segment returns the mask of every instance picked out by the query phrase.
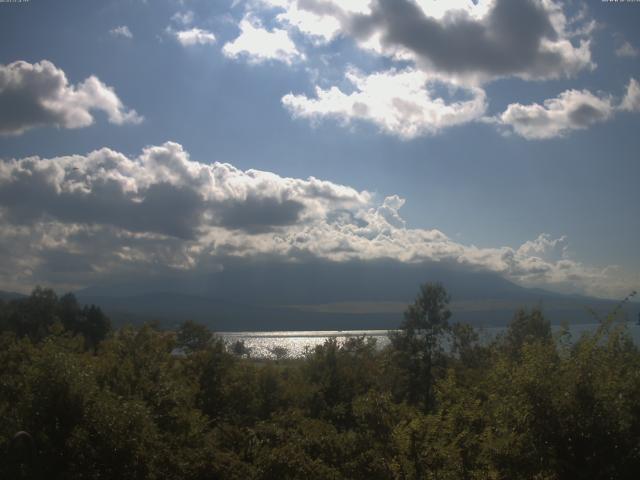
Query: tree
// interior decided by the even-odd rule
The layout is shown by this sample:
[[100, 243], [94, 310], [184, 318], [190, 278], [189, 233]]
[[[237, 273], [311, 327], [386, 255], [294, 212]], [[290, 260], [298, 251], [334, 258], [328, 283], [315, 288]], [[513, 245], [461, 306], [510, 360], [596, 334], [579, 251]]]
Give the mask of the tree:
[[180, 327], [177, 333], [177, 347], [183, 349], [188, 353], [206, 349], [211, 344], [212, 334], [206, 326], [190, 320], [186, 320]]
[[455, 323], [451, 326], [450, 339], [450, 343], [451, 355], [458, 365], [466, 371], [472, 371], [484, 365], [487, 361], [489, 353], [489, 349], [481, 345], [478, 333], [471, 325], [464, 323]]
[[416, 404], [421, 403], [427, 411], [433, 406], [434, 367], [442, 355], [441, 341], [444, 334], [450, 330], [448, 320], [451, 316], [448, 306], [451, 297], [440, 283], [425, 283], [420, 287], [420, 291], [413, 304], [408, 307], [404, 314], [405, 319], [400, 327], [401, 331], [390, 335], [390, 340], [397, 354], [397, 358], [406, 373], [406, 394], [408, 402]]
[[232, 344], [230, 349], [233, 354], [239, 357], [250, 357], [251, 353], [251, 347], [247, 347], [243, 340], [238, 340]]
[[7, 321], [9, 328], [15, 332], [19, 337], [26, 336], [35, 341], [39, 341], [46, 337], [51, 327], [58, 319], [56, 312], [56, 308], [58, 300], [57, 296], [53, 290], [39, 287], [36, 287], [28, 298], [12, 300], [9, 305], [9, 311]]
[[8, 304], [3, 305], [0, 314], [0, 330], [11, 330], [19, 337], [28, 337], [33, 341], [40, 341], [52, 333], [52, 327], [56, 324], [61, 325], [65, 330], [73, 334], [82, 334], [85, 340], [85, 348], [95, 348], [107, 335], [111, 329], [111, 322], [98, 306], [93, 305], [81, 307], [73, 293], [68, 293], [59, 298], [52, 289], [36, 287], [29, 297], [11, 300]]
[[111, 329], [111, 324], [109, 318], [104, 314], [100, 308], [94, 305], [87, 306], [85, 305], [82, 310], [81, 315], [82, 321], [79, 326], [78, 333], [82, 333], [85, 337], [86, 342], [88, 347], [94, 348], [103, 340], [104, 340]]
[[289, 351], [286, 347], [279, 345], [269, 349], [269, 352], [274, 356], [277, 361], [286, 359], [289, 355]]
[[111, 329], [111, 324], [110, 320], [97, 305], [86, 305], [81, 308], [75, 296], [71, 293], [67, 293], [58, 299], [57, 310], [57, 315], [66, 330], [76, 334], [84, 335], [86, 348], [95, 348], [107, 335]]
[[77, 331], [80, 320], [81, 312], [81, 308], [75, 296], [71, 293], [67, 293], [59, 298], [57, 304], [57, 314], [65, 329], [71, 331]]
[[533, 342], [550, 342], [552, 338], [551, 326], [549, 321], [545, 319], [541, 309], [537, 307], [528, 312], [522, 308], [517, 311], [508, 328], [504, 338], [504, 347], [509, 354], [514, 358], [518, 357], [523, 346]]

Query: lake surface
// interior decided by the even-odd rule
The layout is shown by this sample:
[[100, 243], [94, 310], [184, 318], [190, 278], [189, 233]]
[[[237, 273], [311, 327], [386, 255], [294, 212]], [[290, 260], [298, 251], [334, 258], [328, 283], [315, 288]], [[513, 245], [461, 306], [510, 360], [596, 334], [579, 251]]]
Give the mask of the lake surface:
[[[316, 345], [320, 345], [330, 338], [335, 338], [340, 344], [349, 338], [363, 336], [375, 339], [378, 348], [382, 348], [389, 344], [388, 335], [389, 330], [360, 330], [338, 331], [300, 331], [242, 332], [219, 332], [218, 334], [225, 342], [232, 344], [238, 341], [243, 341], [246, 347], [250, 349], [251, 358], [276, 358], [274, 351], [277, 347], [286, 348], [287, 358], [298, 358], [303, 356], [307, 350], [312, 350]], [[578, 339], [584, 332], [593, 332], [599, 324], [577, 324], [569, 326], [569, 330], [573, 339]], [[477, 330], [482, 341], [488, 342], [506, 329], [504, 327], [486, 327]], [[640, 326], [629, 323], [626, 326], [635, 343], [640, 345]], [[552, 326], [553, 331], [558, 331], [561, 326]]]

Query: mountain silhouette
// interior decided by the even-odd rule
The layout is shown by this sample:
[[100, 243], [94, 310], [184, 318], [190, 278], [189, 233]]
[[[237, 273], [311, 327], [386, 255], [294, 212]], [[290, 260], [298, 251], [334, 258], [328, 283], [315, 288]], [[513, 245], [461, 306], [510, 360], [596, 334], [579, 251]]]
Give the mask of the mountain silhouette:
[[[258, 262], [227, 262], [223, 270], [202, 276], [140, 278], [118, 283], [96, 285], [76, 292], [80, 302], [98, 304], [118, 323], [153, 320], [167, 326], [174, 326], [187, 319], [203, 322], [216, 330], [306, 330], [395, 328], [401, 321], [404, 308], [412, 302], [420, 284], [427, 282], [441, 282], [452, 296], [453, 321], [468, 322], [477, 326], [506, 325], [518, 308], [540, 306], [553, 323], [588, 323], [597, 321], [590, 309], [602, 316], [616, 307], [617, 302], [576, 295], [564, 295], [537, 288], [533, 289], [521, 287], [493, 272], [475, 271], [449, 264], [407, 264], [388, 260], [384, 261], [280, 263], [266, 261]], [[640, 305], [633, 303], [625, 307], [628, 318], [636, 318]]]

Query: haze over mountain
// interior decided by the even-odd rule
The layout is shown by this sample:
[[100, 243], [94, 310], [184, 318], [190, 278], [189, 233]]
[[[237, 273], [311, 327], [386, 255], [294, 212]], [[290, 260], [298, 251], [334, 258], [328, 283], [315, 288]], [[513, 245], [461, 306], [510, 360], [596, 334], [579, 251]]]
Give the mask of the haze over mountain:
[[[591, 308], [602, 314], [612, 311], [617, 302], [576, 295], [565, 295], [538, 289], [523, 288], [492, 272], [468, 270], [455, 265], [433, 264], [407, 264], [389, 260], [373, 261], [291, 263], [269, 262], [238, 262], [221, 271], [199, 278], [157, 278], [118, 284], [94, 286], [75, 292], [82, 302], [99, 304], [118, 322], [137, 322], [154, 319], [170, 326], [187, 319], [202, 321], [218, 330], [309, 330], [394, 328], [400, 323], [404, 309], [412, 302], [420, 284], [430, 280], [443, 283], [452, 296], [453, 321], [471, 322], [477, 326], [502, 325], [509, 321], [518, 307], [541, 306], [552, 322], [587, 323], [597, 321], [586, 308]], [[640, 305], [632, 304], [627, 309], [628, 318], [636, 318]]]

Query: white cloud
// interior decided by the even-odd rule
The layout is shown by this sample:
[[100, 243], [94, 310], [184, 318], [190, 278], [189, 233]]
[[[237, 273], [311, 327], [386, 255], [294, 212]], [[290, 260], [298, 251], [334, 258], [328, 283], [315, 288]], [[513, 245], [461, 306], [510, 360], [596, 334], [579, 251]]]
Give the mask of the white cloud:
[[313, 1], [304, 0], [300, 2], [296, 0], [264, 0], [260, 2], [270, 8], [278, 8], [282, 10], [275, 18], [286, 27], [296, 27], [300, 32], [311, 37], [315, 43], [325, 43], [331, 41], [343, 31], [343, 25], [351, 14], [371, 14], [370, 0], [335, 0]]
[[542, 234], [534, 240], [528, 241], [521, 245], [516, 252], [519, 255], [526, 257], [535, 257], [547, 261], [556, 262], [568, 258], [568, 239], [564, 236], [554, 239], [548, 234]]
[[170, 18], [174, 22], [186, 26], [190, 25], [194, 20], [194, 15], [193, 11], [186, 11], [184, 12], [177, 12]]
[[187, 30], [175, 31], [170, 30], [181, 45], [185, 46], [204, 45], [216, 43], [216, 36], [211, 32], [195, 27]]
[[634, 58], [638, 56], [640, 52], [632, 45], [627, 41], [623, 41], [615, 50], [616, 56], [621, 57], [627, 57]]
[[587, 90], [567, 90], [555, 98], [545, 100], [542, 105], [535, 103], [527, 105], [516, 103], [510, 104], [507, 108], [496, 120], [498, 124], [529, 140], [552, 138], [562, 136], [571, 131], [585, 129], [596, 123], [605, 121], [611, 118], [615, 111], [611, 96], [597, 96]]
[[379, 201], [373, 194], [311, 177], [307, 179], [286, 178], [270, 172], [251, 170], [243, 171], [224, 163], [203, 163], [192, 160], [179, 144], [169, 143], [147, 148], [135, 158], [105, 148], [83, 155], [46, 158], [33, 157], [0, 161], [0, 286], [18, 288], [42, 282], [79, 287], [120, 274], [159, 271], [205, 272], [232, 257], [253, 258], [267, 256], [284, 262], [307, 258], [335, 261], [393, 259], [402, 262], [446, 262], [496, 272], [524, 285], [603, 295], [622, 295], [639, 282], [614, 267], [598, 268], [587, 266], [570, 258], [565, 237], [555, 239], [545, 234], [518, 247], [481, 248], [458, 243], [437, 229], [409, 229], [399, 213], [405, 200], [394, 194]]
[[535, 103], [527, 105], [516, 103], [510, 104], [504, 112], [496, 117], [483, 120], [495, 124], [507, 133], [513, 132], [529, 140], [549, 139], [562, 136], [574, 130], [586, 129], [595, 124], [612, 119], [618, 111], [640, 112], [640, 84], [632, 77], [628, 83], [625, 95], [617, 105], [611, 95], [601, 94], [597, 96], [587, 90], [567, 90], [555, 98], [545, 100], [542, 105]]
[[124, 25], [113, 28], [113, 29], [110, 30], [110, 34], [115, 37], [120, 37], [130, 39], [134, 38], [133, 37], [133, 35], [128, 26]]
[[18, 135], [32, 128], [43, 126], [54, 126], [64, 128], [79, 128], [91, 125], [95, 121], [91, 112], [97, 110], [103, 111], [107, 115], [109, 122], [120, 125], [127, 123], [139, 123], [143, 119], [134, 111], [125, 107], [113, 89], [103, 83], [97, 77], [92, 76], [75, 85], [69, 83], [64, 72], [49, 61], [44, 60], [33, 64], [23, 61], [19, 61], [6, 65], [0, 65], [0, 134]]
[[146, 148], [139, 157], [131, 159], [109, 149], [98, 150], [87, 155], [42, 159], [35, 157], [0, 164], [0, 184], [3, 188], [0, 201], [11, 208], [9, 215], [16, 222], [24, 222], [43, 217], [50, 217], [65, 221], [105, 223], [135, 232], [150, 232], [184, 238], [194, 238], [201, 228], [213, 225], [250, 232], [262, 232], [324, 216], [332, 208], [346, 208], [354, 204], [367, 204], [371, 194], [311, 178], [304, 180], [282, 178], [272, 173], [250, 170], [243, 172], [227, 164], [216, 163], [211, 165], [191, 161], [180, 145], [170, 142], [160, 146]]
[[444, 19], [446, 15], [450, 15], [453, 13], [460, 15], [467, 15], [477, 20], [483, 18], [489, 12], [493, 2], [482, 0], [475, 2], [468, 0], [449, 0], [445, 1], [437, 0], [415, 0], [425, 15], [440, 20]]
[[486, 110], [486, 101], [484, 91], [477, 87], [464, 88], [453, 85], [444, 85], [450, 89], [463, 92], [468, 98], [461, 100], [447, 102], [434, 91], [436, 86], [442, 86], [442, 82], [437, 81], [421, 71], [408, 69], [400, 72], [394, 70], [366, 75], [355, 71], [347, 72], [347, 78], [356, 89], [351, 93], [345, 93], [335, 86], [325, 90], [316, 86], [316, 98], [310, 98], [304, 95], [287, 94], [281, 101], [294, 117], [311, 118], [333, 117], [347, 123], [357, 119], [371, 122], [387, 133], [408, 139], [427, 134], [435, 133], [444, 128], [466, 123], [480, 118]]
[[[326, 78], [321, 78], [316, 68], [316, 97], [292, 92], [283, 98], [283, 104], [295, 117], [318, 119], [329, 115], [347, 123], [357, 118], [374, 123], [385, 132], [405, 138], [434, 134], [445, 128], [476, 120], [486, 109], [486, 98], [482, 85], [499, 79], [516, 77], [527, 81], [566, 78], [596, 67], [592, 60], [590, 38], [596, 26], [584, 8], [572, 17], [566, 15], [563, 4], [554, 0], [358, 0], [350, 1], [328, 0], [256, 0], [247, 7], [249, 14], [240, 24], [250, 29], [247, 18], [254, 18], [259, 14], [280, 24], [290, 32], [294, 31], [315, 46], [334, 42], [337, 38], [350, 39], [360, 48], [386, 62], [402, 62], [404, 72], [344, 72], [356, 91], [350, 92], [339, 86], [327, 88]], [[433, 84], [465, 93], [464, 100], [448, 101], [451, 96], [434, 94]], [[552, 136], [579, 126], [579, 121], [563, 125], [555, 124], [543, 135]], [[236, 56], [242, 49], [226, 44], [227, 55]], [[378, 86], [388, 84], [389, 90], [382, 91]], [[250, 47], [244, 50], [250, 58]], [[292, 51], [297, 47], [291, 42]]]
[[283, 13], [279, 14], [277, 18], [282, 23], [295, 27], [301, 32], [311, 37], [318, 43], [325, 43], [330, 41], [339, 33], [341, 28], [340, 21], [336, 18], [332, 16], [325, 16], [317, 15], [310, 11], [298, 9], [296, 5], [292, 4], [290, 8]]
[[225, 44], [223, 48], [224, 55], [231, 58], [239, 58], [246, 57], [251, 63], [259, 63], [270, 60], [276, 60], [289, 64], [298, 59], [303, 59], [304, 55], [298, 50], [286, 31], [281, 29], [276, 28], [270, 31], [261, 27], [256, 20], [250, 17], [245, 17], [240, 23], [239, 27], [241, 31], [239, 36], [234, 40]]
[[627, 86], [626, 93], [621, 103], [620, 108], [627, 111], [634, 112], [640, 112], [640, 85], [636, 79], [631, 78]]
[[335, 0], [316, 1], [304, 0], [263, 0], [262, 4], [281, 9], [275, 18], [286, 26], [295, 28], [315, 41], [328, 42], [340, 36], [353, 38], [360, 47], [388, 58], [413, 62], [415, 66], [433, 75], [440, 75], [447, 79], [476, 84], [504, 77], [514, 76], [528, 80], [569, 77], [584, 69], [595, 68], [591, 55], [589, 39], [592, 29], [585, 26], [594, 24], [583, 14], [579, 17], [567, 18], [560, 3], [550, 0], [482, 0], [475, 2], [468, 0], [443, 1], [439, 0], [379, 0], [346, 2]]
[[[94, 76], [91, 76], [77, 86], [75, 101], [86, 109], [95, 109], [104, 111], [107, 115], [110, 122], [118, 125], [127, 124], [138, 124], [144, 119], [134, 111], [126, 109], [112, 88], [107, 86]], [[73, 98], [69, 102], [74, 103]]]

